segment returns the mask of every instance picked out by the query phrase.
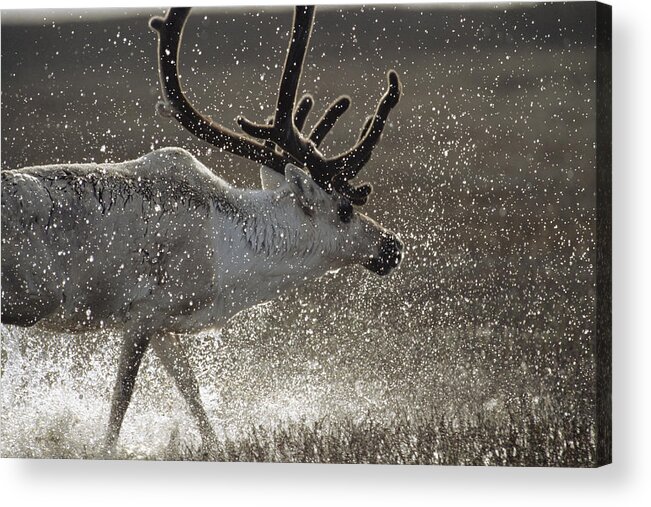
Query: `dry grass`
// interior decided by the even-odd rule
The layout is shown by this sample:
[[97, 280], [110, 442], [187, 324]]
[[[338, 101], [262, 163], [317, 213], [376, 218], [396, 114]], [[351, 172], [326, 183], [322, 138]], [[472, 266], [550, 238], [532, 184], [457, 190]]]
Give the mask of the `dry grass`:
[[219, 461], [328, 463], [474, 465], [582, 467], [594, 466], [594, 432], [591, 424], [587, 419], [559, 416], [553, 413], [533, 412], [526, 416], [511, 413], [506, 420], [499, 421], [486, 418], [480, 414], [460, 420], [430, 413], [410, 415], [381, 423], [370, 414], [359, 420], [348, 418], [315, 422], [299, 422], [280, 425], [274, 428], [251, 426], [245, 437], [220, 441], [209, 457], [199, 450], [188, 447], [179, 450], [182, 459], [194, 460], [213, 459]]

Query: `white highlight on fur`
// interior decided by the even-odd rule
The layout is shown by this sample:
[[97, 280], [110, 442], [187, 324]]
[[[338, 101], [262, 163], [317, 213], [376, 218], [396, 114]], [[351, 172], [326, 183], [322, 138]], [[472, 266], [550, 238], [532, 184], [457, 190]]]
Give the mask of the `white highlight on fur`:
[[175, 335], [221, 328], [233, 315], [332, 271], [376, 257], [389, 232], [357, 211], [349, 222], [343, 224], [338, 215], [341, 197], [325, 192], [302, 170], [289, 164], [283, 176], [261, 169], [262, 190], [241, 189], [230, 186], [183, 149], [166, 147], [132, 161], [114, 164], [72, 164], [32, 167], [2, 173], [2, 311], [4, 323], [62, 331], [119, 328], [125, 332], [107, 439], [108, 446], [115, 442], [129, 397], [124, 383], [141, 350], [149, 343], [171, 373], [200, 426], [203, 441], [210, 441], [214, 436], [201, 406], [197, 382], [189, 368], [182, 367], [185, 354]]

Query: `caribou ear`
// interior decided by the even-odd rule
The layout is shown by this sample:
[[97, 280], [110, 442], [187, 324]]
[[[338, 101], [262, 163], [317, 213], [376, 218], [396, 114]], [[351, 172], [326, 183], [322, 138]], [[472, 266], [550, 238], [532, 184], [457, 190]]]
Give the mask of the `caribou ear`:
[[292, 164], [287, 164], [285, 168], [285, 178], [290, 189], [297, 199], [300, 206], [308, 215], [312, 215], [314, 211], [320, 189], [316, 183], [308, 173], [297, 167]]
[[260, 168], [260, 176], [262, 188], [265, 190], [273, 190], [279, 187], [285, 180], [284, 176], [278, 172], [271, 169], [263, 165]]

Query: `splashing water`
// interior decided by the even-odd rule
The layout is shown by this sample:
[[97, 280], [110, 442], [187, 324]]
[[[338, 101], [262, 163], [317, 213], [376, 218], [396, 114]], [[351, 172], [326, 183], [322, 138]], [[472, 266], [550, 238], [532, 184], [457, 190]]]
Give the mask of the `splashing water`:
[[[58, 335], [36, 330], [25, 330], [2, 326], [3, 366], [0, 388], [2, 409], [0, 436], [0, 455], [8, 457], [71, 458], [106, 458], [101, 449], [107, 422], [120, 342], [119, 335], [109, 333], [76, 335]], [[192, 361], [198, 364], [197, 373], [201, 387], [201, 398], [219, 438], [237, 439], [246, 436], [252, 426], [271, 428], [288, 423], [307, 423], [346, 414], [361, 417], [370, 410], [386, 405], [379, 381], [357, 379], [352, 386], [326, 381], [319, 383], [313, 374], [323, 369], [315, 362], [307, 366], [307, 373], [286, 377], [280, 382], [279, 376], [270, 374], [270, 383], [251, 381], [250, 375], [231, 380], [230, 386], [217, 378], [210, 365], [211, 360], [218, 359], [220, 338], [204, 334], [191, 338]], [[200, 437], [197, 428], [174, 384], [167, 376], [154, 354], [147, 354], [144, 359], [130, 406], [123, 424], [117, 451], [111, 458], [181, 459], [185, 449], [200, 447]], [[238, 370], [248, 369], [246, 360]]]
[[[384, 140], [363, 174], [376, 188], [367, 213], [403, 238], [407, 251], [401, 268], [384, 281], [357, 269], [344, 269], [281, 299], [238, 315], [219, 336], [186, 337], [206, 408], [219, 439], [246, 440], [253, 427], [275, 428], [285, 424], [345, 420], [378, 422], [390, 429], [380, 437], [364, 425], [362, 433], [373, 436], [365, 454], [339, 454], [345, 460], [379, 460], [372, 445], [401, 431], [394, 419], [434, 413], [436, 431], [421, 439], [433, 462], [483, 462], [501, 463], [507, 448], [509, 463], [539, 463], [540, 457], [518, 458], [512, 449], [556, 448], [545, 439], [559, 435], [557, 463], [589, 462], [589, 448], [577, 450], [577, 461], [565, 457], [578, 440], [589, 440], [594, 415], [595, 201], [594, 35], [582, 21], [593, 15], [590, 4], [575, 3], [493, 10], [410, 7], [323, 9], [314, 32], [312, 66], [301, 82], [321, 103], [342, 89], [342, 71], [355, 105], [328, 141], [329, 154], [350, 146], [353, 126], [362, 123], [378, 92], [370, 83], [389, 66], [404, 76], [404, 96], [387, 126]], [[3, 24], [3, 168], [59, 162], [130, 160], [155, 147], [182, 144], [226, 179], [242, 186], [258, 186], [257, 171], [194, 140], [181, 140], [174, 124], [154, 116], [151, 90], [158, 88], [150, 57], [155, 46], [144, 15], [120, 23], [131, 44], [113, 44], [113, 20], [26, 26]], [[73, 336], [3, 328], [0, 448], [2, 456], [95, 457], [105, 434], [120, 338], [110, 333]], [[250, 76], [274, 65], [284, 47], [276, 32], [287, 27], [289, 9], [245, 17], [215, 12], [204, 23], [219, 21], [220, 31], [200, 30], [202, 47], [220, 47], [220, 51], [188, 54], [193, 82], [216, 118], [232, 118], [234, 108], [245, 114], [269, 103], [277, 82], [270, 74], [252, 90]], [[120, 437], [117, 457], [178, 459], [199, 443], [199, 434], [180, 396], [153, 354], [146, 354]], [[339, 33], [354, 33], [359, 41], [353, 47], [342, 45]], [[239, 66], [224, 61], [223, 55], [247, 54]], [[385, 461], [414, 462], [419, 458], [391, 454]], [[470, 442], [450, 441], [451, 427]], [[97, 111], [102, 121], [86, 122], [88, 110]], [[526, 433], [546, 416], [551, 425]], [[35, 101], [43, 89], [57, 100]], [[409, 443], [419, 435], [417, 431], [404, 436]], [[345, 426], [340, 435], [358, 434]], [[59, 121], [63, 107], [68, 121]]]

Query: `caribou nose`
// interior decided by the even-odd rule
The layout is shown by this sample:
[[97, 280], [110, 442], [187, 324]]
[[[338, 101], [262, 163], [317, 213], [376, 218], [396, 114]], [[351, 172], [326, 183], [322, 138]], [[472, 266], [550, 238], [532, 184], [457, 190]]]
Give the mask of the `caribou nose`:
[[402, 252], [404, 245], [402, 241], [397, 236], [388, 233], [384, 233], [379, 246], [377, 254], [372, 256], [362, 265], [374, 273], [382, 276], [388, 274], [400, 264], [403, 255]]
[[380, 247], [380, 258], [389, 270], [398, 266], [402, 259], [402, 252], [404, 245], [402, 241], [397, 236], [386, 236]]
[[402, 257], [403, 244], [401, 240], [392, 234], [385, 234], [380, 244], [378, 254], [367, 266], [371, 270], [377, 274], [382, 276], [387, 275], [400, 264]]

